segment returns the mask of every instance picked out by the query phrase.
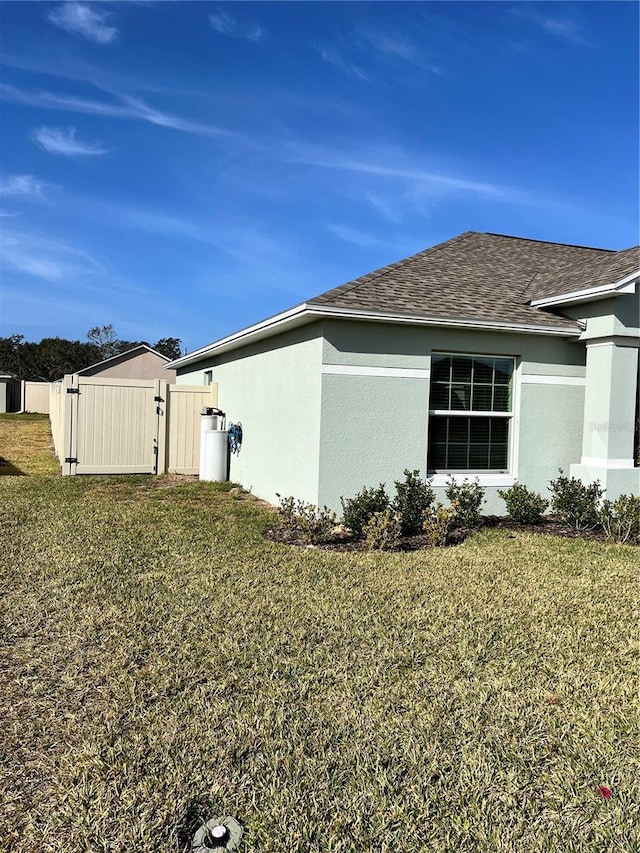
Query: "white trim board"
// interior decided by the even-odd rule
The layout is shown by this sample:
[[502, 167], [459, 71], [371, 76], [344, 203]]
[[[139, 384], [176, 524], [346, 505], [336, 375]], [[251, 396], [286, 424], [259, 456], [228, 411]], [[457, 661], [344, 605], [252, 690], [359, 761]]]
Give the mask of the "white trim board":
[[322, 364], [322, 373], [325, 375], [337, 375], [364, 376], [386, 378], [390, 377], [428, 380], [430, 377], [430, 370], [426, 368], [423, 369], [415, 368], [376, 367], [353, 365], [329, 364]]
[[477, 479], [481, 486], [503, 488], [513, 486], [516, 481], [514, 475], [486, 472], [488, 473], [461, 473], [428, 475], [428, 484], [435, 488], [441, 488], [446, 487], [450, 478], [453, 478], [457, 484], [461, 484], [466, 480], [473, 482]]
[[533, 374], [522, 374], [521, 378], [521, 382], [527, 384], [569, 385], [578, 386], [585, 386], [586, 382], [586, 378], [582, 377]]
[[588, 457], [582, 456], [580, 465], [602, 468], [613, 469], [632, 469], [635, 467], [633, 458], [604, 458]]

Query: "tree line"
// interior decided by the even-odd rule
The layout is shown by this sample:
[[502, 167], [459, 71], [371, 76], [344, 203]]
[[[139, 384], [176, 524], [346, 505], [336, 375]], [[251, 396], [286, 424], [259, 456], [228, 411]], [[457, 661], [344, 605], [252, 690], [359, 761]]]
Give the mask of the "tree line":
[[152, 345], [147, 341], [127, 341], [119, 338], [112, 324], [101, 326], [97, 326], [87, 331], [87, 341], [69, 340], [59, 337], [44, 338], [38, 342], [27, 342], [23, 335], [18, 334], [7, 337], [0, 337], [0, 371], [14, 375], [20, 379], [35, 381], [56, 381], [66, 374], [74, 373], [89, 366], [143, 344], [172, 359], [178, 358], [181, 354], [181, 339], [172, 337], [161, 338]]

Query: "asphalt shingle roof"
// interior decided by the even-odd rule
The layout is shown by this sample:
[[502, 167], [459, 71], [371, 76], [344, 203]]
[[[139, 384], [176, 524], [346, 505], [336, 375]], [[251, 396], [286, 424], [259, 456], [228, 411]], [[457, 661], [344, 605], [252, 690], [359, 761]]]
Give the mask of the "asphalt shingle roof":
[[627, 276], [640, 270], [640, 247], [636, 246], [628, 249], [608, 254], [595, 260], [586, 260], [569, 266], [555, 273], [541, 273], [535, 276], [528, 291], [528, 296], [532, 300], [567, 294], [597, 286], [617, 283]]
[[575, 264], [585, 269], [597, 262], [612, 262], [619, 254], [608, 250], [544, 242], [488, 233], [466, 232], [452, 239], [328, 291], [308, 301], [308, 305], [329, 306], [437, 319], [482, 320], [503, 323], [577, 329], [575, 321], [529, 306], [531, 283], [541, 276], [549, 287], [562, 269], [568, 274]]

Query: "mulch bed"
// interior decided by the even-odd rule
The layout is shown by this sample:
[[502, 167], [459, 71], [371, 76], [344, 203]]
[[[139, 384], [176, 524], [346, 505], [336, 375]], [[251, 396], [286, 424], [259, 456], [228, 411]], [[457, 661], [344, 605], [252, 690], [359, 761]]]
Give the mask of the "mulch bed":
[[[578, 530], [550, 516], [543, 517], [539, 524], [517, 524], [508, 517], [496, 516], [483, 516], [481, 528], [503, 529], [518, 533], [538, 533], [569, 538], [577, 538], [594, 541], [606, 541], [602, 531], [594, 530]], [[354, 539], [350, 533], [343, 529], [336, 532], [330, 540], [317, 545], [309, 545], [293, 532], [283, 528], [276, 527], [267, 531], [266, 538], [272, 541], [297, 547], [314, 548], [331, 551], [367, 551], [364, 541]], [[425, 550], [431, 547], [425, 535], [417, 535], [410, 537], [404, 537], [398, 550], [404, 552]], [[466, 528], [459, 527], [450, 531], [447, 541], [447, 547], [455, 546], [463, 542], [472, 531]]]

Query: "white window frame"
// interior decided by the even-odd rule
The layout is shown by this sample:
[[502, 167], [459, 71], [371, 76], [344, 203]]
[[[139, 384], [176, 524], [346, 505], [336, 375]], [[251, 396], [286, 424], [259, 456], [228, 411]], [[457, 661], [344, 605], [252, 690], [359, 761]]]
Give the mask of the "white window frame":
[[[439, 356], [488, 359], [487, 358], [508, 360], [512, 362], [511, 383], [511, 412], [428, 409], [427, 441], [427, 464], [428, 460], [430, 436], [429, 431], [432, 416], [467, 417], [503, 417], [508, 419], [507, 470], [480, 469], [456, 470], [434, 472], [427, 468], [427, 474], [433, 487], [444, 487], [451, 478], [460, 483], [467, 479], [478, 479], [483, 486], [509, 487], [515, 483], [514, 468], [514, 452], [517, 417], [516, 413], [518, 377], [518, 358], [510, 354], [455, 352], [440, 350], [431, 352], [431, 375], [433, 375], [433, 358]], [[431, 397], [431, 378], [429, 384], [429, 394]]]
[[207, 386], [211, 386], [213, 383], [213, 369], [208, 369], [203, 371], [204, 385]]

